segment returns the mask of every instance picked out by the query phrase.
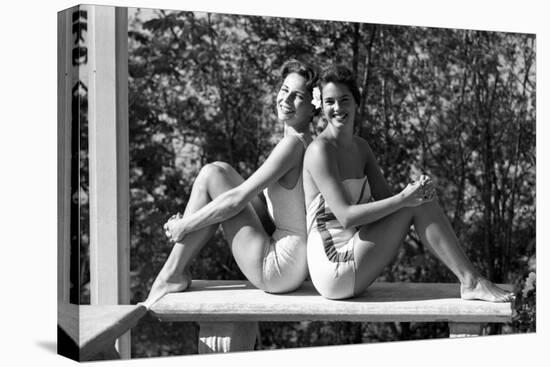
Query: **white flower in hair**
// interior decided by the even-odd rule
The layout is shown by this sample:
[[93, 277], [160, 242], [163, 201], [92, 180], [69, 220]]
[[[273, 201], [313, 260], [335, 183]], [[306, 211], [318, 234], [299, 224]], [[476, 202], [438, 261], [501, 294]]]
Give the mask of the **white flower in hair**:
[[318, 109], [321, 107], [321, 93], [319, 88], [318, 87], [314, 87], [312, 93], [312, 97], [313, 97], [311, 102], [317, 110]]

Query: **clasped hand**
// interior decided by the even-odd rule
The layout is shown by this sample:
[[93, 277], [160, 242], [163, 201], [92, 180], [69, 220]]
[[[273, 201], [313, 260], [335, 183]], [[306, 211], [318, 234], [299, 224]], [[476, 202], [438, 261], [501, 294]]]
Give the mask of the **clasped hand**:
[[184, 228], [183, 224], [181, 220], [184, 216], [179, 212], [171, 216], [163, 226], [164, 231], [170, 242], [174, 243], [182, 240], [183, 236]]
[[417, 206], [431, 201], [436, 197], [436, 193], [433, 180], [429, 176], [423, 175], [416, 181], [408, 184], [402, 192], [403, 198], [404, 196], [405, 206]]

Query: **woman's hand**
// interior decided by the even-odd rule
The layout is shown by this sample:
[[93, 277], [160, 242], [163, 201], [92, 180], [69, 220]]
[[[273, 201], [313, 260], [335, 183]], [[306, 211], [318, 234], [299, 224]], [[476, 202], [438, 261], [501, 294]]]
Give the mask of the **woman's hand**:
[[425, 175], [422, 175], [418, 180], [412, 183], [408, 184], [405, 188], [401, 193], [406, 207], [413, 207], [432, 201], [435, 197], [435, 188], [432, 179]]
[[183, 215], [178, 212], [178, 213], [170, 217], [163, 227], [165, 232], [165, 234], [172, 243], [178, 242], [182, 240], [184, 236], [185, 229], [185, 225], [183, 219]]

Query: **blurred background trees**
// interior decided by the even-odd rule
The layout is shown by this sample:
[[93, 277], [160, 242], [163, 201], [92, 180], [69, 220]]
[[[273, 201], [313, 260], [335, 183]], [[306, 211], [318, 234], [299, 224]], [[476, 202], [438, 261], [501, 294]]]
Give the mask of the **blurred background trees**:
[[[431, 175], [437, 181], [439, 200], [453, 224], [461, 243], [476, 266], [493, 281], [515, 284], [517, 294], [515, 322], [501, 330], [493, 325], [488, 332], [531, 332], [535, 330], [535, 82], [535, 35], [269, 17], [258, 17], [192, 12], [131, 9], [129, 23], [129, 75], [132, 303], [144, 300], [171, 247], [164, 235], [162, 225], [175, 211], [183, 212], [196, 174], [205, 163], [215, 160], [227, 161], [246, 178], [260, 165], [283, 133], [274, 109], [279, 67], [289, 58], [297, 58], [321, 66], [334, 62], [347, 64], [355, 73], [363, 95], [355, 130], [370, 143], [391, 186], [397, 191], [422, 172]], [[260, 349], [446, 337], [446, 324], [386, 323], [382, 324], [302, 322], [304, 323], [261, 323]], [[146, 316], [131, 333], [134, 357], [196, 353], [197, 326], [192, 323], [162, 323]], [[380, 281], [455, 282], [454, 276], [424, 248], [412, 231], [395, 261], [383, 272]], [[193, 261], [191, 269], [195, 279], [244, 279], [219, 232]], [[81, 277], [81, 300], [88, 300], [86, 284], [89, 278], [84, 272]], [[86, 249], [82, 250], [81, 269], [87, 269]], [[322, 129], [325, 123], [320, 117], [313, 128]]]

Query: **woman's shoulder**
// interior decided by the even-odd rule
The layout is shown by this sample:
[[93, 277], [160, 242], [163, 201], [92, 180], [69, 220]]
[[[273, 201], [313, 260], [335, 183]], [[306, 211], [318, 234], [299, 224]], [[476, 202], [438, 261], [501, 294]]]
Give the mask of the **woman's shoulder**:
[[279, 141], [269, 155], [274, 158], [277, 157], [280, 161], [281, 159], [289, 163], [293, 163], [302, 160], [305, 152], [305, 148], [304, 144], [299, 137], [292, 135], [287, 135]]
[[285, 136], [275, 145], [278, 147], [294, 150], [298, 148], [303, 148], [304, 146], [303, 140], [298, 136], [291, 134]]
[[336, 148], [333, 143], [328, 140], [322, 137], [318, 137], [313, 140], [306, 150], [304, 160], [306, 165], [311, 164], [317, 164], [321, 159], [321, 161], [329, 159], [332, 157], [336, 156]]
[[327, 139], [322, 136], [319, 136], [313, 140], [309, 145], [307, 149], [308, 152], [315, 152], [319, 153], [323, 151], [330, 151], [334, 149], [335, 148], [334, 144]]

